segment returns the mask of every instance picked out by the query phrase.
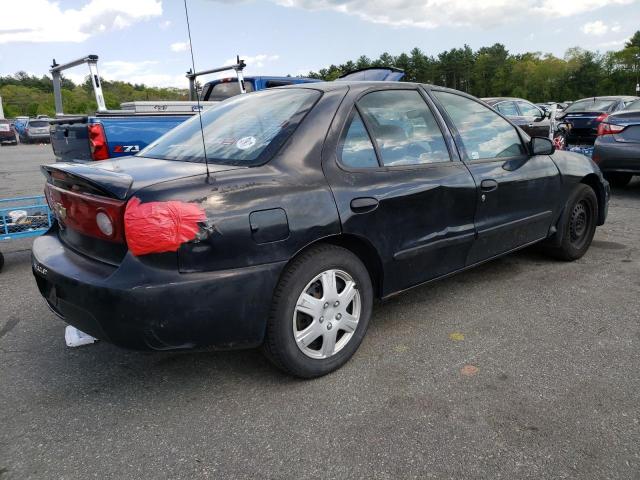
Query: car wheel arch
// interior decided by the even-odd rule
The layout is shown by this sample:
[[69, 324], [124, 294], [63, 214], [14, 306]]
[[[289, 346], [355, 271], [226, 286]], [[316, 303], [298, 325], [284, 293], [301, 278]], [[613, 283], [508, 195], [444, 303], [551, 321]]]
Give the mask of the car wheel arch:
[[[287, 266], [294, 261], [299, 256], [314, 247], [325, 244], [338, 246], [348, 250], [357, 256], [364, 265], [369, 273], [374, 292], [375, 298], [381, 298], [383, 290], [383, 266], [381, 258], [375, 248], [370, 242], [363, 238], [352, 234], [337, 234], [317, 239], [309, 243], [295, 253], [290, 259]], [[286, 265], [281, 271], [286, 271]]]
[[598, 218], [597, 225], [603, 225], [605, 220], [605, 215], [606, 195], [604, 187], [598, 177], [595, 173], [590, 173], [581, 179], [580, 183], [590, 186], [595, 192], [598, 203]]

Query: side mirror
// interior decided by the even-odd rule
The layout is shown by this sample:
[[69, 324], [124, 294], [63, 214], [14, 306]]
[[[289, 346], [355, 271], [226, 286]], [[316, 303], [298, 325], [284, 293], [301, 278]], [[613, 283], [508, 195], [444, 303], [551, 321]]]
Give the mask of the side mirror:
[[549, 138], [543, 137], [533, 137], [530, 142], [530, 150], [532, 155], [551, 155], [554, 153], [555, 149], [553, 142]]

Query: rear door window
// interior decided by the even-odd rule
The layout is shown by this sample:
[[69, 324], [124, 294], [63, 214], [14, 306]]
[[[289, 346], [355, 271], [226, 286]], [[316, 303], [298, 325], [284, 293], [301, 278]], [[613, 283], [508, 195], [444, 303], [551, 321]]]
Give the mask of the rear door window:
[[539, 117], [541, 114], [540, 110], [535, 106], [527, 102], [519, 101], [518, 100], [517, 104], [522, 115], [525, 116]]
[[519, 156], [524, 155], [526, 151], [518, 134], [515, 127], [491, 109], [476, 101], [460, 95], [442, 91], [433, 91], [433, 93], [440, 102], [459, 133], [463, 149], [468, 160], [484, 160]]
[[449, 151], [442, 133], [430, 109], [422, 97], [417, 91], [409, 90], [388, 90], [369, 93], [360, 99], [357, 104], [377, 145], [383, 165], [388, 166], [418, 165], [450, 161]]
[[345, 166], [355, 168], [370, 168], [379, 166], [374, 147], [363, 122], [357, 110], [351, 122], [340, 148], [340, 155], [341, 163]]

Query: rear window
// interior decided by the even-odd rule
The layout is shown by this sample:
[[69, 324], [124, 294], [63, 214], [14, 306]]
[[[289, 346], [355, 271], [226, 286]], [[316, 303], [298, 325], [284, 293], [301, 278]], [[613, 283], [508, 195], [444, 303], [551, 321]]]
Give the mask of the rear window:
[[[203, 100], [208, 101], [221, 101], [240, 94], [240, 87], [237, 80], [215, 83], [212, 88], [210, 88]], [[251, 81], [245, 81], [245, 89], [247, 93], [254, 91], [253, 85]]]
[[640, 110], [640, 100], [637, 100], [632, 102], [625, 107], [625, 110]]
[[142, 151], [138, 156], [178, 161], [204, 162], [203, 143], [206, 150], [206, 157], [209, 163], [249, 166], [266, 163], [292, 133], [321, 95], [319, 91], [308, 89], [286, 89], [284, 90], [266, 90], [246, 95], [237, 96], [208, 109], [201, 115], [203, 131], [200, 127], [200, 119], [197, 115], [175, 128]]
[[604, 100], [595, 98], [597, 99], [588, 99], [582, 100], [575, 102], [565, 109], [565, 113], [580, 112], [605, 112], [609, 110], [618, 100]]
[[29, 124], [30, 127], [40, 128], [41, 127], [45, 127], [49, 126], [49, 121], [37, 120], [35, 121], [30, 121]]

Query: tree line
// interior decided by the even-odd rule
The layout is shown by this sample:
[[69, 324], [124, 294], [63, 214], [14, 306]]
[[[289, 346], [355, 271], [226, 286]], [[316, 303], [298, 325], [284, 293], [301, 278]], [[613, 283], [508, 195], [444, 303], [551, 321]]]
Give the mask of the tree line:
[[[55, 114], [52, 79], [48, 76], [37, 77], [23, 72], [19, 72], [13, 75], [0, 76], [0, 96], [3, 104], [5, 116], [9, 118], [22, 115], [30, 116]], [[102, 87], [106, 105], [108, 109], [119, 109], [122, 102], [148, 100], [188, 100], [188, 89], [150, 87], [142, 84], [132, 84], [127, 82], [102, 80]], [[89, 114], [95, 111], [97, 107], [91, 83], [88, 76], [83, 84], [76, 84], [70, 80], [63, 77], [62, 86], [63, 105], [65, 113]]]
[[510, 96], [525, 98], [534, 102], [573, 100], [590, 96], [623, 94], [634, 95], [640, 67], [640, 30], [618, 51], [611, 51], [603, 54], [576, 47], [568, 49], [563, 58], [537, 52], [511, 54], [504, 45], [499, 43], [473, 51], [468, 45], [442, 52], [435, 56], [426, 54], [418, 48], [396, 56], [384, 53], [374, 60], [364, 56], [340, 65], [332, 65], [317, 72], [309, 72], [309, 77], [330, 81], [356, 69], [381, 66], [385, 67], [394, 66], [405, 70], [404, 80], [439, 85], [464, 91], [479, 97]]
[[[473, 51], [468, 45], [442, 52], [437, 55], [428, 55], [418, 48], [395, 56], [384, 53], [374, 60], [362, 55], [357, 59], [309, 73], [309, 77], [329, 81], [356, 69], [375, 66], [393, 66], [405, 70], [405, 80], [440, 85], [468, 92], [479, 97], [502, 96], [522, 97], [534, 102], [572, 100], [596, 95], [634, 94], [640, 68], [640, 30], [620, 50], [603, 53], [594, 52], [577, 47], [568, 49], [563, 58], [537, 52], [511, 54], [503, 44], [499, 43]], [[51, 78], [47, 76], [38, 77], [19, 72], [13, 75], [0, 76], [0, 90], [6, 118], [21, 115], [34, 116], [40, 114], [51, 115], [55, 113]], [[188, 100], [187, 89], [153, 87], [125, 82], [103, 80], [102, 85], [107, 109], [119, 109], [121, 102], [141, 100]], [[83, 114], [93, 113], [97, 107], [88, 76], [84, 83], [76, 84], [68, 79], [63, 79], [62, 86], [63, 101], [65, 112]]]

